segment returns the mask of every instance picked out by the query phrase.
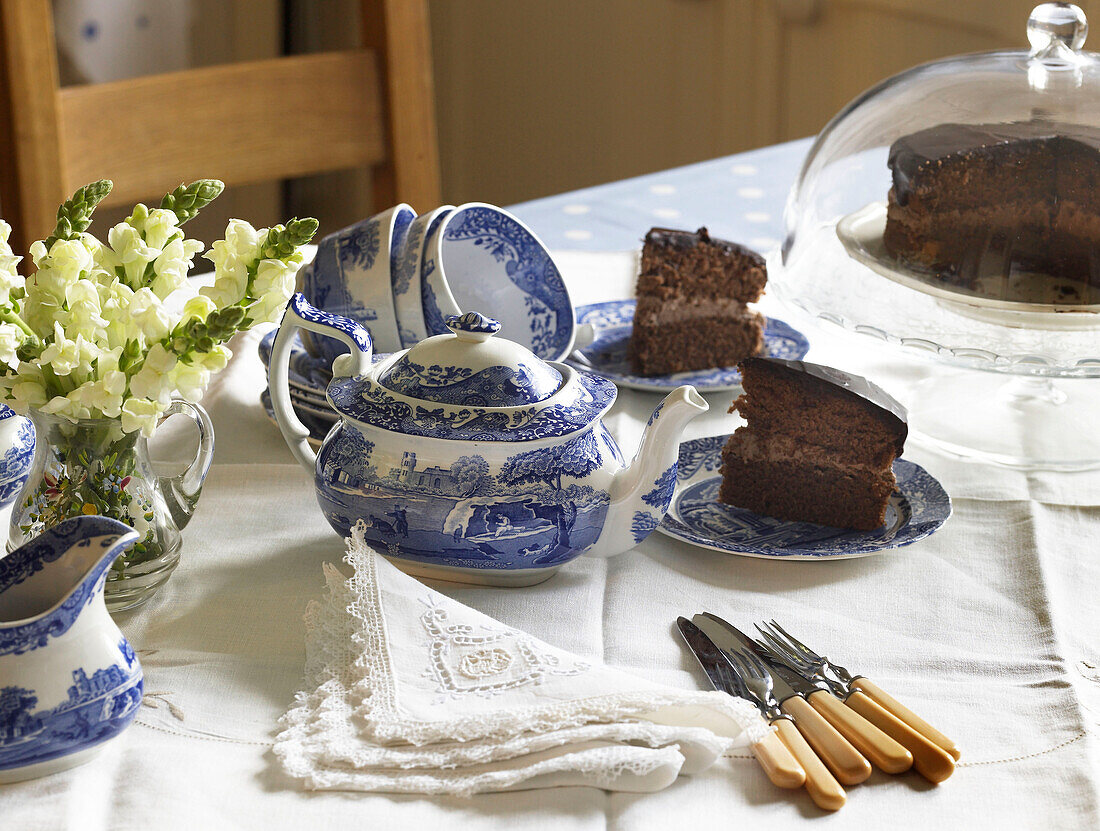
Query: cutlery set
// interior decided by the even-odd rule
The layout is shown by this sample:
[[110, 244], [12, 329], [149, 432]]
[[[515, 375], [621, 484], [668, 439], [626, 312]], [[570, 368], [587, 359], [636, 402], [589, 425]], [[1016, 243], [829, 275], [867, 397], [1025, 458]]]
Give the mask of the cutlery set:
[[752, 638], [713, 613], [677, 618], [678, 629], [715, 689], [752, 702], [776, 729], [751, 749], [772, 783], [783, 788], [805, 787], [815, 803], [824, 810], [837, 811], [847, 801], [844, 787], [859, 784], [871, 776], [872, 766], [892, 775], [912, 769], [934, 784], [950, 777], [960, 756], [955, 743], [865, 677], [855, 674], [810, 649], [773, 621], [756, 626], [758, 637]]

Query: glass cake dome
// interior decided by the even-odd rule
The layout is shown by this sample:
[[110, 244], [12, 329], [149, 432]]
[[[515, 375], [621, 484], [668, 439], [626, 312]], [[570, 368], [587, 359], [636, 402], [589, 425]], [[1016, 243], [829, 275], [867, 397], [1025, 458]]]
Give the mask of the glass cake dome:
[[[1070, 469], [1100, 465], [1100, 438], [1069, 456], [1055, 449], [1057, 436], [1024, 449], [998, 434], [997, 416], [965, 420], [983, 427], [964, 436], [952, 423], [956, 411], [1022, 398], [1047, 408], [1041, 419], [1059, 430], [1090, 423], [1100, 411], [1100, 381], [1084, 380], [1073, 392], [1082, 404], [1067, 424], [1058, 424], [1067, 395], [1060, 379], [1100, 379], [1100, 54], [1083, 50], [1088, 25], [1082, 10], [1067, 2], [1037, 5], [1026, 23], [1030, 48], [958, 56], [912, 68], [867, 90], [834, 117], [813, 143], [785, 205], [783, 245], [769, 259], [769, 293], [812, 317], [902, 348], [899, 355], [924, 355], [964, 371], [942, 374], [925, 388], [904, 396], [915, 429], [958, 451], [978, 454], [1009, 464]], [[940, 413], [921, 424], [921, 407]]]
[[[1026, 24], [1031, 49], [964, 55], [919, 66], [884, 81], [855, 99], [827, 125], [811, 148], [787, 202], [782, 248], [769, 264], [769, 287], [779, 298], [819, 318], [945, 359], [987, 369], [1051, 376], [1100, 377], [1100, 55], [1082, 50], [1088, 26], [1081, 9], [1064, 2], [1037, 6]], [[943, 169], [939, 182], [933, 179], [921, 207], [940, 211], [938, 232], [947, 240], [918, 240], [919, 245], [957, 246], [951, 262], [920, 262], [890, 247], [889, 228], [915, 159]], [[1045, 273], [1029, 254], [1051, 250], [1071, 252], [1065, 236], [1045, 237], [1034, 228], [1037, 211], [1049, 226], [1054, 180], [1058, 187], [1089, 194], [1096, 205], [1090, 217], [1077, 216], [1075, 229], [1093, 233], [1073, 238], [1077, 259], [1068, 273]], [[935, 157], [954, 152], [963, 156], [960, 174]], [[1030, 142], [1031, 159], [1008, 144], [1019, 137]], [[973, 231], [993, 217], [998, 225], [983, 236]]]

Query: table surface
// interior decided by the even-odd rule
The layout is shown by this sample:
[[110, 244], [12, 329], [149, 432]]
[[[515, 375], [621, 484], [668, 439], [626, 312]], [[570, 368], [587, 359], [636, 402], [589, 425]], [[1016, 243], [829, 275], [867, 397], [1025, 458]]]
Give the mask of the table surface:
[[[341, 559], [342, 545], [317, 510], [310, 477], [296, 465], [257, 401], [266, 381], [256, 354], [259, 331], [234, 341], [236, 356], [205, 396], [218, 436], [217, 454], [197, 514], [185, 533], [184, 560], [165, 589], [142, 608], [119, 617], [145, 668], [146, 696], [134, 726], [85, 767], [0, 789], [0, 828], [9, 829], [81, 828], [341, 828], [363, 823], [396, 828], [481, 828], [634, 829], [699, 827], [719, 816], [724, 827], [786, 828], [880, 822], [892, 829], [926, 829], [946, 820], [965, 828], [1100, 828], [1095, 728], [1100, 707], [1100, 474], [1022, 473], [953, 458], [911, 439], [906, 455], [935, 474], [952, 495], [955, 514], [941, 531], [918, 543], [868, 559], [786, 564], [705, 551], [655, 533], [633, 551], [609, 560], [578, 559], [542, 586], [515, 590], [436, 585], [461, 601], [579, 655], [687, 689], [704, 681], [672, 632], [675, 616], [710, 609], [742, 625], [773, 616], [851, 669], [859, 669], [956, 739], [964, 755], [956, 775], [936, 788], [912, 773], [895, 778], [879, 774], [849, 792], [848, 806], [837, 815], [823, 816], [804, 793], [775, 790], [743, 751], [654, 795], [635, 795], [580, 788], [436, 799], [375, 794], [309, 793], [282, 773], [270, 749], [277, 721], [300, 687], [304, 661], [302, 611], [322, 590], [321, 564]], [[769, 249], [780, 236], [782, 205], [808, 144], [797, 142], [519, 205], [514, 210], [557, 252], [576, 303], [628, 296], [631, 280], [597, 252], [635, 250], [649, 226], [709, 227], [713, 234]], [[898, 383], [931, 371], [875, 342], [807, 326], [813, 360], [860, 369], [877, 380]], [[624, 391], [606, 423], [629, 454], [658, 396]], [[725, 412], [730, 395], [710, 395], [711, 412], [689, 426], [690, 437], [728, 432], [739, 422]], [[765, 301], [766, 313], [788, 317]]]

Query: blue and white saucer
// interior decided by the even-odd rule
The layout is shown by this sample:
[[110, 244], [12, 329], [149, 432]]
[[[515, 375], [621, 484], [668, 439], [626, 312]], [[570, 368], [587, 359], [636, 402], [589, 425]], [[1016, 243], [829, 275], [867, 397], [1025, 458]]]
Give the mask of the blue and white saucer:
[[[578, 307], [576, 312], [578, 325], [589, 324], [595, 331], [595, 338], [589, 345], [576, 349], [565, 362], [576, 368], [596, 373], [612, 380], [619, 386], [644, 391], [667, 393], [684, 384], [691, 384], [702, 392], [730, 391], [740, 387], [741, 377], [736, 367], [717, 368], [658, 376], [641, 376], [633, 373], [629, 356], [629, 351], [636, 300], [630, 299], [596, 303]], [[764, 335], [766, 355], [791, 360], [801, 359], [808, 352], [809, 344], [805, 336], [784, 322], [768, 317]]]
[[712, 550], [752, 557], [789, 560], [827, 560], [863, 557], [912, 543], [933, 533], [950, 517], [952, 510], [950, 498], [940, 483], [918, 464], [902, 459], [895, 460], [893, 468], [898, 485], [888, 504], [884, 527], [873, 531], [855, 531], [802, 522], [784, 521], [718, 502], [717, 497], [722, 478], [719, 472], [721, 462], [720, 453], [729, 435], [685, 441], [680, 445], [676, 487], [672, 502], [658, 529], [668, 536]]

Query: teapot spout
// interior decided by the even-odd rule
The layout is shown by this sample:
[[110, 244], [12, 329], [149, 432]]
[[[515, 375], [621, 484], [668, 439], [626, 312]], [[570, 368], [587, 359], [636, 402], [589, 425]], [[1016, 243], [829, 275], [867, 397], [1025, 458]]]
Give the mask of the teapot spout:
[[139, 534], [128, 526], [114, 519], [92, 515], [71, 518], [45, 531], [0, 560], [0, 629], [24, 628], [28, 622], [48, 615], [78, 592], [89, 598], [101, 587], [107, 571], [117, 556], [137, 541]]
[[670, 504], [675, 486], [680, 438], [687, 423], [708, 410], [710, 406], [693, 386], [685, 385], [673, 391], [655, 409], [644, 431], [639, 448], [631, 464], [616, 475], [610, 490], [610, 504], [603, 530], [595, 545], [586, 553], [592, 556], [607, 557], [629, 549], [641, 542], [656, 528]]

